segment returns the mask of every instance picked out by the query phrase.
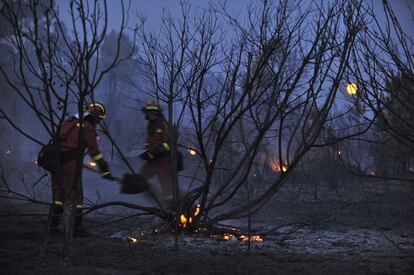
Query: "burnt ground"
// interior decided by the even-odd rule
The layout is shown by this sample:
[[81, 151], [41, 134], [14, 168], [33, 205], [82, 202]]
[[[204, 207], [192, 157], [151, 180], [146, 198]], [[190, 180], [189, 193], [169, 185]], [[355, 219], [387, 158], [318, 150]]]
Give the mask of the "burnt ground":
[[[318, 198], [286, 189], [282, 190], [261, 212], [253, 217], [253, 226], [263, 232], [267, 231], [263, 242], [253, 242], [248, 253], [247, 243], [236, 240], [224, 241], [202, 237], [149, 234], [149, 228], [139, 226], [141, 220], [132, 218], [116, 223], [107, 223], [117, 218], [103, 215], [86, 217], [85, 224], [90, 230], [88, 237], [75, 239], [75, 253], [72, 266], [63, 268], [61, 256], [63, 237], [53, 237], [48, 244], [44, 260], [40, 263], [39, 254], [43, 247], [46, 216], [25, 215], [45, 212], [43, 207], [1, 201], [0, 252], [0, 274], [7, 274], [414, 274], [414, 187], [395, 183], [386, 190], [373, 184], [365, 184], [365, 188], [342, 197], [326, 196], [320, 192]], [[129, 235], [139, 239], [137, 243], [131, 243], [126, 240]]]

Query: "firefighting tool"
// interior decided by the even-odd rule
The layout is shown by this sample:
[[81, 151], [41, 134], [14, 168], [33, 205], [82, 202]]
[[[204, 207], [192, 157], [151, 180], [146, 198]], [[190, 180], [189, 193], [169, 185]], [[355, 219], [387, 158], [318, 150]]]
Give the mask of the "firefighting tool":
[[[126, 153], [125, 152], [125, 157], [128, 158], [140, 157], [143, 159], [144, 159], [142, 156], [146, 155], [148, 150], [144, 149], [134, 149], [130, 151]], [[177, 171], [182, 171], [184, 167], [183, 158], [184, 158], [183, 154], [179, 151], [177, 151]]]
[[[131, 174], [127, 173], [122, 177], [113, 177], [112, 180], [117, 182], [121, 184], [121, 193], [128, 194], [137, 194], [145, 192], [148, 188], [150, 184], [146, 181], [145, 181], [144, 177], [138, 174]], [[94, 173], [99, 173], [99, 171], [85, 165], [83, 167], [88, 170]]]
[[121, 183], [122, 187], [121, 188], [121, 193], [128, 194], [138, 194], [147, 191], [149, 184], [143, 176], [138, 174], [135, 175], [131, 174], [125, 174], [123, 178], [120, 183]]
[[[120, 183], [122, 180], [122, 178], [120, 177], [113, 176], [109, 170], [109, 172], [108, 174], [102, 173], [102, 172], [92, 168], [86, 165], [83, 165], [83, 168], [94, 173], [99, 174], [105, 179], [118, 182]], [[109, 175], [111, 176], [108, 176]]]

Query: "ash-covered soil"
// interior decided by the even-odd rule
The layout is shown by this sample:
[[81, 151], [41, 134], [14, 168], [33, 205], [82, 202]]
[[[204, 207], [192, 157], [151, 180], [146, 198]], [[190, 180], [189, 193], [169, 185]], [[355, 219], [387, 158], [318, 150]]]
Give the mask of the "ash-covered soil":
[[[414, 274], [414, 188], [407, 189], [406, 185], [395, 184], [385, 191], [377, 186], [367, 184], [363, 190], [352, 195], [344, 193], [342, 198], [322, 195], [317, 199], [284, 188], [263, 210], [252, 218], [252, 227], [263, 233], [264, 242], [252, 242], [248, 252], [248, 243], [237, 240], [225, 241], [207, 237], [165, 234], [159, 235], [151, 234], [150, 224], [145, 224], [143, 219], [133, 218], [114, 223], [119, 217], [102, 215], [86, 217], [85, 226], [90, 230], [86, 238], [76, 238], [74, 246], [75, 255], [71, 266], [62, 267], [62, 253], [63, 237], [59, 236], [51, 238], [48, 244], [42, 262], [39, 254], [44, 247], [46, 216], [34, 216], [25, 214], [44, 213], [46, 209], [29, 204], [25, 205], [1, 201], [0, 254], [0, 274], [7, 274]], [[228, 221], [233, 225], [241, 225], [247, 221]], [[135, 243], [128, 242], [127, 237], [134, 237], [139, 240]]]

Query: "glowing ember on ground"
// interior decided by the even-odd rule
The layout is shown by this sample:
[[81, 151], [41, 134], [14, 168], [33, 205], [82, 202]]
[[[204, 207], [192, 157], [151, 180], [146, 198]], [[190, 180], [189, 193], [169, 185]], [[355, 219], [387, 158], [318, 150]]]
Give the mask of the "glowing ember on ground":
[[250, 237], [250, 241], [259, 241], [259, 242], [263, 241], [263, 238], [262, 237], [258, 235], [255, 235]]
[[[238, 240], [243, 242], [248, 241], [249, 241], [249, 236], [245, 234], [240, 234], [240, 229], [238, 228], [230, 228], [235, 231], [234, 234], [228, 233], [219, 234], [211, 236], [212, 237], [217, 240], [233, 241]], [[262, 236], [258, 235], [251, 235], [250, 237], [250, 241], [253, 242], [262, 242], [263, 240]]]
[[226, 233], [223, 235], [223, 239], [226, 240], [236, 240], [237, 239], [234, 235]]
[[[248, 241], [249, 239], [249, 237], [246, 235], [242, 235], [238, 236], [228, 233], [224, 233], [221, 237], [219, 236], [215, 236], [227, 241], [228, 240], [233, 240]], [[257, 235], [252, 235], [254, 236], [250, 236], [250, 240], [252, 242], [259, 242], [263, 241], [263, 238], [261, 236]]]
[[248, 239], [248, 236], [244, 235], [241, 235], [240, 238], [241, 241], [248, 241], [249, 237]]
[[137, 243], [138, 241], [138, 239], [134, 237], [127, 237], [127, 241], [131, 243]]
[[[254, 236], [250, 236], [250, 240], [251, 242], [254, 241], [263, 241], [262, 237], [258, 235], [252, 235]], [[245, 235], [241, 235], [239, 239], [242, 241], [248, 241], [249, 239], [249, 237]]]
[[96, 165], [96, 162], [92, 161], [88, 161], [90, 162], [88, 163], [90, 167], [96, 167], [97, 163]]

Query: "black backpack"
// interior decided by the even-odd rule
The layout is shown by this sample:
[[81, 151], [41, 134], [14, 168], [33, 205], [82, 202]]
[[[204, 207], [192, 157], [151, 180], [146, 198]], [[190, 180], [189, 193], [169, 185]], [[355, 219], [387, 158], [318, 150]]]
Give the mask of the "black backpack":
[[[57, 144], [54, 139], [51, 139], [48, 144], [43, 145], [41, 149], [38, 154], [37, 161], [37, 165], [42, 168], [46, 170], [51, 172], [55, 171], [58, 165], [59, 161], [63, 160], [61, 159], [63, 158], [59, 159], [59, 155], [58, 152], [59, 148], [56, 148]], [[69, 131], [66, 136], [65, 135], [61, 141], [65, 141], [67, 138], [70, 132], [75, 128], [75, 123], [69, 130]]]
[[58, 161], [59, 161], [57, 153], [57, 148], [54, 147], [58, 146], [51, 139], [48, 144], [43, 145], [43, 146], [38, 154], [37, 161], [37, 165], [46, 170], [51, 172], [55, 170], [57, 167]]

